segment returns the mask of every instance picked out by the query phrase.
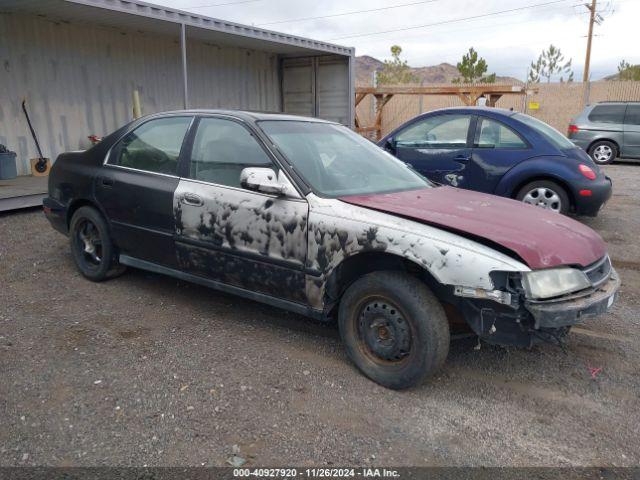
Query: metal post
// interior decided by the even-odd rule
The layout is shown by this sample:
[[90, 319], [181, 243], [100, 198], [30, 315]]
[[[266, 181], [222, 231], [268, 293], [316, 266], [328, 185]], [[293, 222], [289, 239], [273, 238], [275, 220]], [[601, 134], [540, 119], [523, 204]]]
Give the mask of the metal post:
[[349, 87], [348, 85], [349, 93], [349, 125], [351, 129], [355, 128], [356, 109], [355, 102], [355, 49], [352, 49], [348, 62], [348, 69], [349, 67], [348, 77]]
[[183, 22], [181, 25], [181, 37], [180, 41], [181, 47], [182, 67], [183, 73], [183, 99], [184, 109], [187, 109], [189, 104], [188, 97], [188, 82], [187, 69], [186, 36], [186, 26]]
[[527, 114], [529, 95], [529, 81], [530, 67], [527, 67], [526, 77], [524, 89], [525, 96], [524, 94], [523, 98], [522, 113], [523, 113]]
[[[373, 118], [375, 123], [375, 119], [377, 114], [377, 99], [374, 95], [371, 98], [371, 118]], [[373, 88], [377, 88], [377, 71], [374, 70], [372, 73], [372, 84]]]

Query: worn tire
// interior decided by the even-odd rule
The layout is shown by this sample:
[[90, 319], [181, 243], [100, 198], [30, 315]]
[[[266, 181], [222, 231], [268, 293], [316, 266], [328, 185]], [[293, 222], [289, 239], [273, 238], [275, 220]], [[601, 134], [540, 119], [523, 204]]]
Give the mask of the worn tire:
[[[70, 222], [69, 235], [71, 246], [71, 251], [76, 265], [81, 274], [91, 280], [97, 282], [120, 275], [125, 271], [126, 267], [118, 263], [115, 248], [110, 238], [107, 224], [100, 212], [91, 206], [85, 206], [80, 208], [74, 213]], [[86, 231], [92, 232], [91, 238], [95, 239], [96, 253], [98, 261], [85, 251], [86, 244], [82, 237], [81, 233]], [[87, 238], [86, 233], [82, 234]], [[89, 224], [94, 227], [89, 228]]]
[[569, 213], [571, 205], [569, 197], [565, 189], [555, 182], [548, 180], [537, 180], [529, 183], [522, 187], [518, 192], [516, 196], [516, 199], [525, 203], [529, 203], [525, 199], [528, 193], [534, 190], [540, 189], [554, 192], [559, 199], [560, 204], [559, 209], [559, 213], [565, 214], [565, 215]]
[[[612, 163], [616, 159], [618, 155], [618, 148], [613, 142], [607, 141], [598, 141], [593, 144], [589, 147], [588, 153], [595, 163], [599, 165], [603, 165]], [[604, 160], [602, 155], [608, 152], [610, 152], [610, 156]]]
[[[346, 291], [341, 299], [338, 318], [341, 337], [349, 357], [365, 376], [387, 388], [396, 389], [404, 389], [417, 385], [440, 368], [445, 362], [449, 349], [450, 335], [448, 322], [442, 306], [423, 281], [402, 272], [382, 271], [368, 274], [355, 281]], [[375, 305], [378, 300], [388, 305], [388, 312], [393, 312], [397, 318], [392, 322], [397, 322], [400, 328], [409, 327], [402, 335], [406, 335], [406, 331], [410, 331], [410, 349], [400, 360], [381, 358], [367, 344], [365, 325], [369, 330], [375, 328], [367, 318], [367, 307]], [[398, 331], [390, 329], [393, 334]]]

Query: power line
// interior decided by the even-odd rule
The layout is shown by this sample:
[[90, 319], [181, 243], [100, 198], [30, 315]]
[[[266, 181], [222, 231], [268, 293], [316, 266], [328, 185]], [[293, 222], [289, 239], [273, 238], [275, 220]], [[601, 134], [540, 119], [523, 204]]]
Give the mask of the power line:
[[[428, 32], [416, 32], [403, 38], [409, 39], [416, 35], [421, 35], [421, 38], [427, 38], [431, 35], [438, 35], [482, 29], [487, 30], [492, 30], [498, 27], [509, 26], [540, 22], [540, 19], [528, 19], [530, 20], [516, 21], [510, 21], [506, 23], [493, 23], [483, 24], [476, 26], [451, 29], [444, 29], [432, 30]], [[550, 10], [550, 14], [557, 11], [578, 7], [578, 6], [582, 7], [583, 3], [578, 5], [552, 6], [541, 7], [541, 10]], [[589, 14], [588, 10], [587, 12], [579, 12], [579, 14]], [[630, 1], [632, 0], [617, 0], [620, 2]], [[504, 15], [504, 17], [508, 17], [510, 15]], [[512, 15], [518, 12], [513, 12]]]
[[[417, 35], [421, 35], [421, 39], [427, 38], [431, 35], [439, 35], [483, 29], [488, 31], [492, 31], [497, 27], [509, 26], [539, 22], [542, 21], [538, 18], [514, 22], [513, 20], [507, 23], [496, 23], [482, 24], [477, 26], [451, 29], [434, 29], [427, 32], [415, 32], [402, 38], [404, 39], [410, 39]], [[548, 10], [550, 15], [554, 12], [571, 8], [584, 7], [584, 4], [574, 4], [576, 5], [554, 6], [547, 6], [540, 9], [546, 11], [542, 14], [546, 14]], [[638, 1], [636, 0], [617, 0], [617, 4], [633, 1]], [[589, 11], [577, 12], [578, 15], [589, 15]], [[505, 18], [510, 15], [504, 15]], [[547, 16], [544, 21], [547, 21]], [[520, 46], [527, 46], [525, 45], [517, 45]]]
[[320, 19], [351, 15], [363, 13], [375, 12], [380, 11], [393, 9], [435, 2], [439, 0], [424, 0], [411, 3], [390, 6], [371, 9], [346, 12], [321, 16], [305, 17], [258, 24], [256, 26], [264, 26], [296, 22]]
[[438, 22], [395, 29], [351, 35], [329, 39], [330, 41], [347, 39], [391, 33], [429, 27], [446, 24], [454, 23], [481, 18], [507, 13], [519, 11], [569, 1], [567, 0], [555, 0], [547, 2], [521, 7], [505, 10], [472, 16]]

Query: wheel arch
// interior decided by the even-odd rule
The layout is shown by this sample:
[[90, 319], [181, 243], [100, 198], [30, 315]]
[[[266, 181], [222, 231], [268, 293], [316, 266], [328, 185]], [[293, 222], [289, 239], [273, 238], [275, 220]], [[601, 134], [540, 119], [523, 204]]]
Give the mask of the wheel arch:
[[515, 199], [522, 188], [529, 183], [536, 181], [550, 181], [556, 183], [564, 189], [569, 199], [571, 209], [575, 209], [576, 203], [575, 197], [573, 191], [568, 183], [563, 179], [547, 174], [540, 174], [526, 177], [518, 183], [516, 185], [512, 190], [509, 195], [510, 198]]
[[90, 199], [80, 198], [81, 199], [76, 199], [70, 202], [67, 208], [66, 221], [66, 225], [69, 229], [71, 222], [71, 220], [75, 212], [82, 207], [87, 206], [91, 207], [95, 209], [102, 215], [106, 222], [108, 227], [110, 225], [108, 219], [104, 212], [96, 202]]
[[618, 152], [618, 156], [620, 153], [620, 147], [619, 143], [611, 138], [607, 137], [602, 137], [604, 138], [597, 138], [590, 142], [586, 150], [589, 151], [596, 143], [601, 142], [609, 142], [615, 145], [616, 148]]
[[357, 253], [346, 258], [331, 271], [326, 278], [324, 293], [324, 302], [330, 311], [336, 307], [347, 288], [364, 275], [378, 271], [401, 271], [417, 277], [423, 280], [440, 301], [442, 301], [440, 294], [444, 287], [426, 267], [414, 261], [393, 253], [365, 251]]

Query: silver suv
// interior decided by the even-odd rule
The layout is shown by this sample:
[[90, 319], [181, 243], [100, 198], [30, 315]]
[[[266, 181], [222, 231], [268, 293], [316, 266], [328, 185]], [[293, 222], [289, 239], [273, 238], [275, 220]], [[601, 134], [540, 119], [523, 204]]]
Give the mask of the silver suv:
[[578, 146], [584, 149], [597, 164], [607, 164], [619, 157], [640, 159], [640, 102], [601, 102], [594, 105], [588, 105], [570, 124], [568, 130], [568, 137]]

